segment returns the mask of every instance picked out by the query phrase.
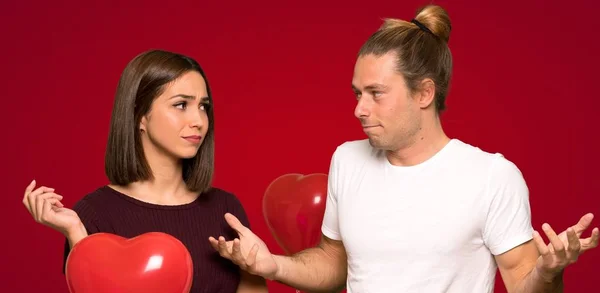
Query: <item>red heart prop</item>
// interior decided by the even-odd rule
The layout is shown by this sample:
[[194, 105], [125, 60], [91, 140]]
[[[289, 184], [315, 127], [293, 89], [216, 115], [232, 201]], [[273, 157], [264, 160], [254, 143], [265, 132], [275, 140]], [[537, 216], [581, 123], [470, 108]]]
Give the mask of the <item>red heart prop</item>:
[[74, 246], [67, 259], [65, 275], [70, 293], [115, 293], [119, 292], [170, 293], [188, 293], [191, 287], [193, 270], [191, 257], [186, 247], [177, 239], [165, 233], [151, 232], [129, 239], [107, 233], [98, 233], [90, 235], [79, 242]]
[[321, 226], [325, 208], [327, 193], [327, 182], [328, 178], [326, 174], [316, 173], [304, 176], [300, 174], [286, 174], [275, 179], [268, 187], [263, 198], [263, 213], [270, 231], [283, 250], [288, 254], [292, 254], [307, 248], [316, 246], [319, 242], [321, 237]]

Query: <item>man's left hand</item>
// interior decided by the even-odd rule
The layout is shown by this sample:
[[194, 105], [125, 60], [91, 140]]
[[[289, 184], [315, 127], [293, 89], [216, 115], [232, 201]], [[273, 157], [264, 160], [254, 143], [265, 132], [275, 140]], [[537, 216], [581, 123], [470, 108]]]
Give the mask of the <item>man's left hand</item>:
[[543, 224], [542, 228], [550, 242], [547, 246], [540, 234], [535, 230], [533, 237], [540, 255], [537, 262], [536, 268], [543, 279], [548, 282], [552, 282], [554, 278], [560, 274], [569, 265], [576, 262], [579, 256], [584, 252], [598, 246], [600, 233], [598, 228], [594, 228], [590, 237], [584, 239], [580, 239], [581, 235], [590, 225], [594, 216], [590, 213], [583, 216], [578, 223], [570, 227], [558, 235], [553, 230], [548, 223]]

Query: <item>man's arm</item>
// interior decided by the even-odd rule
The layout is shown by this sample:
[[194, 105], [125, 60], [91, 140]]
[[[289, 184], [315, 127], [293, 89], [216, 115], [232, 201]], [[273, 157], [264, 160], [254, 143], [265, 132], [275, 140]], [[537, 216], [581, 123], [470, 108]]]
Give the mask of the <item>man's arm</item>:
[[574, 263], [583, 252], [598, 246], [600, 232], [597, 227], [593, 229], [591, 237], [584, 239], [579, 239], [583, 232], [591, 225], [593, 214], [585, 214], [578, 223], [557, 235], [548, 223], [541, 226], [550, 243], [547, 245], [536, 230], [533, 234], [533, 239], [502, 254], [496, 256], [496, 261], [508, 292], [515, 293], [535, 293], [539, 292], [558, 293], [563, 292], [563, 272], [567, 266]]
[[338, 220], [338, 200], [336, 151], [333, 156], [328, 177], [326, 206], [321, 229], [323, 234], [320, 243], [315, 247], [304, 250], [292, 256], [281, 256], [271, 254], [266, 244], [249, 229], [242, 224], [237, 218], [229, 213], [225, 215], [225, 219], [228, 224], [239, 235], [233, 241], [226, 241], [223, 236], [208, 238], [214, 249], [218, 251], [221, 256], [232, 261], [242, 269], [254, 275], [258, 275], [270, 280], [274, 280], [304, 291], [315, 292], [340, 290], [344, 287], [346, 279], [347, 257], [340, 232]]
[[312, 292], [339, 292], [345, 287], [347, 274], [347, 258], [345, 249], [341, 241], [332, 240], [323, 235], [320, 244], [316, 247], [302, 251], [290, 257], [286, 256], [274, 256], [275, 260], [279, 269], [274, 279], [289, 286], [305, 291]]
[[494, 256], [508, 292], [515, 293], [562, 292], [563, 288], [562, 279], [563, 271], [565, 267], [575, 262], [580, 254], [598, 245], [598, 228], [592, 230], [592, 236], [585, 239], [578, 239], [581, 235], [590, 225], [593, 218], [592, 214], [584, 215], [577, 224], [558, 235], [552, 229], [547, 223], [541, 226], [550, 243], [546, 245], [538, 232], [532, 229], [528, 188], [520, 171], [515, 164], [505, 159], [501, 156], [497, 156], [489, 176], [487, 194], [491, 199], [483, 232], [484, 242]]
[[261, 276], [267, 279], [274, 280], [304, 291], [315, 292], [330, 292], [336, 290], [341, 290], [344, 286], [346, 278], [346, 251], [341, 241], [332, 240], [324, 236], [318, 246], [304, 250], [292, 256], [272, 255], [265, 243], [246, 227], [234, 216], [226, 213], [225, 218], [229, 225], [239, 234], [239, 238], [227, 242], [223, 236], [217, 238], [209, 237], [209, 241], [215, 250], [223, 257], [230, 260], [252, 275]]
[[341, 291], [345, 286], [347, 274], [347, 256], [345, 248], [343, 244], [339, 226], [338, 213], [338, 198], [340, 194], [338, 186], [339, 176], [339, 148], [334, 152], [330, 165], [328, 179], [326, 204], [321, 227], [322, 234], [320, 243], [315, 247], [304, 250], [290, 257], [280, 256], [274, 256], [274, 259], [277, 264], [277, 271], [274, 278], [278, 281], [292, 287], [311, 292], [326, 292]]
[[536, 269], [536, 264], [540, 255], [533, 240], [516, 247], [509, 251], [495, 257], [501, 275], [506, 288], [509, 293], [557, 292], [558, 293], [563, 292], [562, 274], [549, 281], [544, 280], [539, 274]]

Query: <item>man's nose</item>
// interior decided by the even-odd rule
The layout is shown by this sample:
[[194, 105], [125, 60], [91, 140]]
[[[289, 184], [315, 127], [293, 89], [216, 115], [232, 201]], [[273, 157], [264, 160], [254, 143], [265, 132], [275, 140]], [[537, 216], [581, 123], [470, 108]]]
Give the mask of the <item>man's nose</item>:
[[362, 99], [359, 99], [357, 104], [355, 108], [354, 114], [356, 118], [367, 117], [369, 116], [370, 112], [370, 106], [369, 102], [365, 99], [361, 98]]

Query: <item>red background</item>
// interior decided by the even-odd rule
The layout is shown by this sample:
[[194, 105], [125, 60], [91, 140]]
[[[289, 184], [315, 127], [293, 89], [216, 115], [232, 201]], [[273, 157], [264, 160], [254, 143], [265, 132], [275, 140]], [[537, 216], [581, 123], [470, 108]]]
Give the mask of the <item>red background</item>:
[[[257, 2], [203, 1], [138, 1], [7, 1], [0, 3], [3, 112], [0, 118], [4, 127], [2, 151], [5, 157], [2, 168], [5, 204], [0, 216], [4, 226], [1, 245], [1, 292], [66, 292], [62, 267], [63, 237], [50, 229], [35, 223], [21, 203], [24, 188], [34, 178], [65, 196], [64, 203], [69, 206], [90, 191], [107, 182], [103, 172], [103, 160], [113, 96], [120, 73], [128, 61], [141, 52], [155, 47], [193, 55], [206, 70], [215, 96], [216, 126], [216, 185], [235, 193], [245, 206], [254, 229], [275, 252], [282, 253], [267, 229], [261, 210], [261, 199], [268, 184], [281, 174], [327, 172], [332, 151], [343, 141], [365, 138], [353, 114], [355, 100], [350, 85], [356, 53], [368, 36], [381, 24], [382, 17], [412, 18], [416, 9], [429, 1], [407, 1], [348, 2], [304, 1], [297, 3], [270, 0]], [[436, 1], [449, 11], [454, 29], [449, 42], [455, 61], [454, 77], [443, 121], [448, 134], [492, 152], [501, 152], [521, 168], [530, 188], [534, 227], [538, 228], [545, 220], [561, 231], [591, 210], [600, 217], [599, 186], [596, 182], [600, 162], [597, 119], [592, 118], [598, 108], [597, 71], [600, 65], [596, 18], [599, 5], [591, 1], [511, 1]], [[599, 251], [584, 254], [565, 274], [570, 293], [594, 291]], [[270, 283], [271, 292], [294, 292], [281, 284]], [[498, 278], [498, 292], [505, 292]]]

